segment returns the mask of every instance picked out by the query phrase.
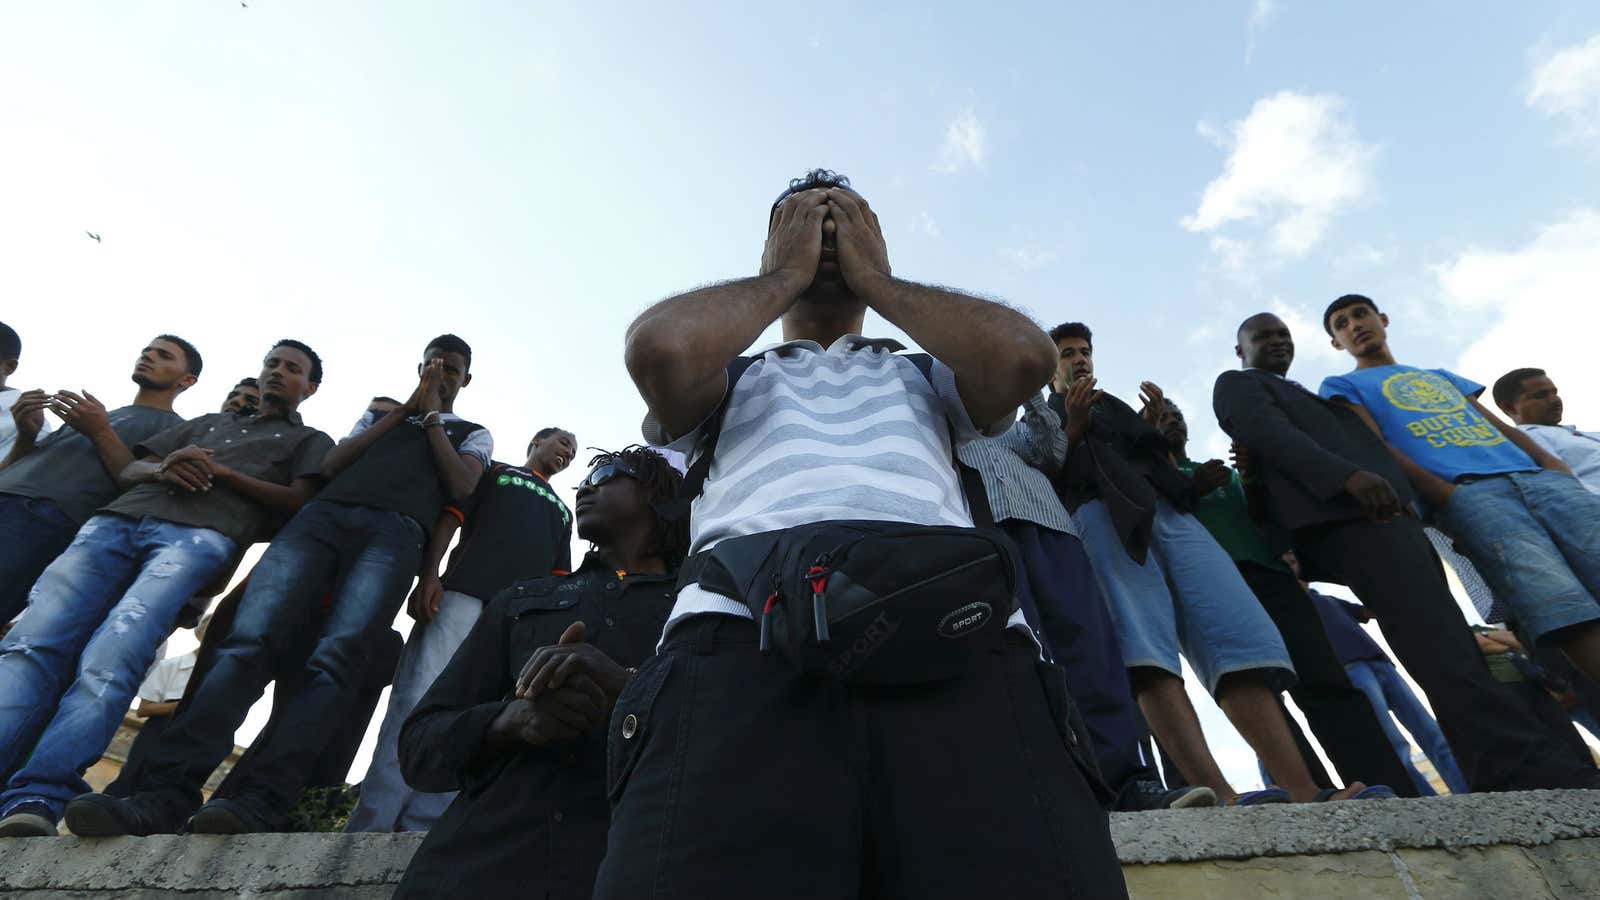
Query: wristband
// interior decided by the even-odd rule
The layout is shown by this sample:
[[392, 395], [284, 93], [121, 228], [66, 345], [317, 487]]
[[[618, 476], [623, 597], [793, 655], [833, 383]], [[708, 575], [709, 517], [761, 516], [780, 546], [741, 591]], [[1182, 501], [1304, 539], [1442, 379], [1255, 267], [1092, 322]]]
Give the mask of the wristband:
[[421, 423], [423, 428], [438, 426], [442, 426], [442, 414], [438, 411], [430, 411], [424, 415]]

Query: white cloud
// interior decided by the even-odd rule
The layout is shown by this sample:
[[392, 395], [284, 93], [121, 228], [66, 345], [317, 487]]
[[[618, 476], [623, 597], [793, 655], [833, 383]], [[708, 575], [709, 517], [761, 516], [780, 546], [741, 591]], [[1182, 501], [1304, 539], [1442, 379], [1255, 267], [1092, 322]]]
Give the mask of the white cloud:
[[1258, 38], [1276, 14], [1278, 8], [1275, 0], [1254, 0], [1247, 21], [1247, 42], [1245, 56], [1245, 64], [1250, 64], [1253, 60]]
[[1014, 263], [1024, 270], [1033, 270], [1052, 262], [1058, 257], [1054, 250], [1025, 247], [1004, 248], [999, 251], [1000, 255]]
[[1565, 120], [1573, 139], [1600, 140], [1600, 34], [1596, 34], [1583, 43], [1558, 49], [1535, 61], [1526, 101], [1527, 105], [1551, 117]]
[[935, 172], [955, 173], [967, 167], [982, 168], [985, 164], [987, 136], [985, 127], [973, 111], [969, 109], [960, 114], [947, 126], [944, 143], [939, 152], [937, 160], [931, 167]]
[[919, 212], [915, 228], [926, 236], [932, 238], [937, 238], [941, 236], [941, 230], [937, 222], [926, 210]]
[[[1246, 117], [1220, 128], [1200, 122], [1198, 132], [1229, 152], [1221, 173], [1205, 187], [1196, 211], [1180, 221], [1189, 231], [1213, 234], [1213, 248], [1227, 266], [1243, 266], [1260, 252], [1269, 264], [1303, 257], [1323, 236], [1333, 218], [1374, 196], [1373, 166], [1379, 147], [1360, 141], [1344, 110], [1345, 101], [1337, 95], [1282, 91], [1257, 101]], [[1224, 227], [1247, 225], [1265, 230], [1253, 240], [1219, 234]]]
[[1600, 210], [1583, 208], [1541, 228], [1530, 242], [1515, 250], [1467, 250], [1433, 270], [1446, 302], [1458, 312], [1484, 322], [1479, 338], [1463, 352], [1457, 367], [1467, 377], [1488, 384], [1513, 367], [1530, 366], [1546, 368], [1564, 389], [1568, 419], [1583, 428], [1600, 428], [1600, 362], [1596, 361], [1593, 340], [1600, 319]]

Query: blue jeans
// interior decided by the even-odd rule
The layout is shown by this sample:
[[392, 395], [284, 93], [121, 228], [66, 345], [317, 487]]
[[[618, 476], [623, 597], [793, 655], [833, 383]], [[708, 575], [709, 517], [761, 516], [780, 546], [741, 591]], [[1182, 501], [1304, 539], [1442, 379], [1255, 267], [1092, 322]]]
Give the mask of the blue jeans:
[[1505, 474], [1461, 484], [1436, 517], [1441, 528], [1452, 537], [1516, 620], [1537, 640], [1558, 629], [1600, 619], [1600, 495], [1589, 493], [1574, 476], [1542, 469], [1538, 472]]
[[1470, 790], [1438, 725], [1392, 663], [1385, 660], [1358, 660], [1344, 665], [1350, 680], [1367, 695], [1385, 733], [1422, 796], [1433, 796], [1437, 793], [1411, 762], [1411, 745], [1395, 726], [1394, 717], [1419, 742], [1423, 751], [1452, 793], [1466, 793]]
[[[369, 653], [388, 630], [418, 569], [424, 540], [422, 525], [399, 513], [326, 501], [311, 501], [280, 531], [251, 574], [229, 635], [218, 645], [211, 665], [148, 758], [139, 793], [152, 793], [175, 814], [186, 814], [199, 804], [203, 782], [233, 747], [233, 735], [271, 680], [300, 676], [292, 707], [284, 710], [275, 728], [252, 745], [253, 762], [247, 777], [231, 778], [219, 793], [238, 801], [263, 818], [274, 821], [288, 812], [327, 743], [329, 723], [342, 721], [359, 706]], [[318, 632], [309, 659], [304, 654], [306, 629]], [[319, 610], [324, 596], [331, 593], [331, 604], [324, 618]]]
[[161, 643], [170, 633], [184, 604], [213, 580], [235, 552], [235, 542], [216, 531], [157, 520], [104, 514], [89, 519], [72, 543], [40, 577], [27, 610], [0, 645], [0, 771], [11, 776], [0, 799], [0, 815], [21, 801], [44, 801], [59, 816], [66, 802], [89, 789], [80, 776], [101, 756], [114, 735]]
[[0, 555], [0, 624], [10, 621], [24, 608], [31, 588], [44, 570], [70, 543], [77, 528], [76, 523], [52, 501], [0, 493], [0, 547], [5, 549]]

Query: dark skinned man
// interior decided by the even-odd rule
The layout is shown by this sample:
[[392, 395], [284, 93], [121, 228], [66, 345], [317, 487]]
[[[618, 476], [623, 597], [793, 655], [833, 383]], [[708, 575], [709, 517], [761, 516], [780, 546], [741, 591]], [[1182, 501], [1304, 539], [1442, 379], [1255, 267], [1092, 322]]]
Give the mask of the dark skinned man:
[[[690, 560], [658, 655], [646, 662], [620, 698], [610, 726], [613, 823], [594, 896], [608, 899], [670, 894], [696, 898], [857, 896], [1122, 896], [1124, 888], [1104, 818], [1084, 772], [1085, 742], [1072, 727], [1060, 670], [1044, 664], [1018, 610], [1008, 621], [984, 612], [948, 622], [993, 624], [994, 649], [954, 678], [894, 686], [864, 684], [812, 673], [778, 650], [765, 654], [752, 604], [693, 568]], [[841, 520], [937, 527], [971, 533], [972, 520], [956, 468], [955, 445], [1008, 428], [1018, 405], [1047, 381], [1056, 356], [1047, 336], [1024, 316], [998, 303], [892, 276], [879, 217], [841, 175], [817, 169], [790, 184], [770, 210], [760, 275], [699, 288], [649, 307], [628, 330], [625, 361], [647, 405], [646, 439], [692, 456], [691, 476], [710, 460], [691, 505], [691, 546], [701, 561], [727, 544], [777, 543]], [[903, 330], [930, 354], [925, 372], [893, 342], [860, 336], [868, 308]], [[748, 366], [730, 383], [730, 365], [778, 319], [786, 342], [737, 361]], [[891, 621], [856, 640], [863, 657], [895, 638]], [[728, 571], [748, 580], [761, 574], [741, 562]]]
[[[557, 900], [588, 900], [605, 847], [609, 815], [606, 791], [606, 719], [632, 668], [651, 656], [674, 598], [672, 568], [686, 551], [686, 532], [656, 512], [673, 497], [682, 478], [659, 453], [637, 447], [596, 457], [576, 496], [576, 528], [595, 547], [575, 573], [518, 580], [491, 600], [458, 651], [406, 721], [400, 741], [400, 762], [407, 781], [423, 791], [459, 791], [412, 859], [395, 897], [469, 896], [483, 898], [541, 896]], [[617, 726], [636, 734], [638, 720]]]
[[[449, 501], [469, 495], [493, 451], [488, 431], [452, 413], [457, 393], [470, 382], [471, 347], [452, 334], [430, 340], [417, 369], [419, 381], [408, 402], [368, 425], [366, 419], [323, 460], [322, 474], [329, 484], [285, 526], [252, 571], [232, 626], [195, 692], [176, 714], [159, 747], [149, 756], [139, 792], [124, 801], [93, 794], [75, 800], [67, 814], [68, 825], [78, 835], [146, 834], [176, 831], [185, 824], [197, 833], [240, 833], [280, 828], [323, 752], [327, 723], [348, 716], [361, 702], [366, 649], [385, 637], [421, 562], [426, 531]], [[299, 680], [296, 703], [285, 711], [265, 745], [258, 741], [249, 779], [230, 780], [228, 792], [200, 806], [204, 781], [231, 749], [234, 734], [269, 682], [279, 678]], [[310, 629], [319, 635], [308, 659], [303, 654], [303, 631]], [[324, 616], [323, 596], [332, 593]]]
[[[1289, 693], [1305, 715], [1311, 729], [1344, 780], [1386, 784], [1405, 797], [1419, 792], [1403, 760], [1397, 757], [1365, 694], [1349, 679], [1309, 595], [1284, 558], [1287, 539], [1264, 530], [1252, 520], [1241, 476], [1218, 459], [1199, 463], [1188, 458], [1188, 425], [1179, 406], [1167, 399], [1161, 429], [1177, 467], [1191, 478], [1197, 499], [1194, 514], [1233, 560], [1244, 580], [1278, 628], [1298, 677]], [[1321, 763], [1313, 756], [1306, 763], [1313, 768]]]
[[270, 537], [279, 522], [299, 509], [319, 486], [321, 461], [333, 442], [323, 433], [304, 425], [296, 409], [320, 384], [320, 360], [305, 344], [284, 339], [271, 348], [262, 366], [263, 404], [257, 416], [211, 413], [139, 441], [118, 479], [131, 488], [83, 525], [72, 545], [41, 574], [26, 612], [0, 645], [0, 769], [11, 777], [0, 800], [0, 834], [51, 834], [66, 802], [89, 789], [82, 776], [108, 746], [137, 688], [188, 600], [225, 570], [250, 543]]
[[1420, 523], [1406, 510], [1414, 496], [1402, 470], [1381, 439], [1352, 408], [1327, 401], [1286, 377], [1294, 357], [1294, 341], [1286, 324], [1274, 314], [1260, 313], [1245, 320], [1238, 330], [1236, 351], [1244, 370], [1219, 375], [1212, 403], [1222, 429], [1249, 451], [1269, 523], [1287, 533], [1307, 580], [1345, 583], [1376, 617], [1391, 649], [1425, 692], [1466, 779], [1474, 791], [1600, 786], [1600, 773], [1561, 756], [1558, 739], [1488, 673]]
[[[577, 450], [573, 434], [552, 426], [537, 433], [528, 445], [526, 461], [521, 467], [495, 461], [484, 472], [471, 498], [449, 505], [435, 523], [408, 609], [416, 621], [401, 657], [371, 763], [361, 783], [361, 798], [346, 827], [347, 831], [426, 831], [450, 803], [454, 794], [416, 791], [402, 779], [398, 759], [398, 741], [402, 724], [465, 639], [488, 601], [516, 579], [570, 571], [571, 514], [548, 481], [567, 467]], [[458, 529], [463, 533], [447, 572], [440, 577], [440, 564]]]

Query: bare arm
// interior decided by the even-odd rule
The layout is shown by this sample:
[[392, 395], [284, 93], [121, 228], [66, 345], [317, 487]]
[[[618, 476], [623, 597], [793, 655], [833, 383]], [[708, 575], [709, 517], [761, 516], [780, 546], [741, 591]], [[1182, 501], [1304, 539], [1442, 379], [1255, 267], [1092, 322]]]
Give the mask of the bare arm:
[[446, 509], [437, 519], [433, 528], [420, 565], [416, 584], [408, 598], [408, 610], [414, 619], [425, 625], [437, 615], [442, 598], [443, 589], [439, 574], [439, 567], [452, 539], [462, 523], [452, 511]]
[[1525, 452], [1542, 468], [1565, 473], [1572, 474], [1570, 466], [1529, 434], [1503, 420], [1481, 404], [1477, 397], [1471, 397], [1467, 399], [1475, 410], [1496, 427], [1507, 439]]
[[[1385, 439], [1385, 446], [1398, 463], [1417, 492], [1428, 504], [1436, 509], [1441, 509], [1448, 503], [1457, 486], [1422, 467]], [[1383, 435], [1381, 429], [1364, 406], [1349, 401], [1341, 397], [1335, 397], [1330, 400], [1353, 410], [1372, 431], [1382, 439]]]
[[141, 699], [135, 714], [141, 718], [151, 718], [173, 715], [180, 701], [152, 701]]
[[476, 456], [459, 452], [452, 445], [441, 424], [434, 424], [425, 428], [428, 444], [436, 466], [446, 486], [450, 499], [460, 499], [470, 495], [475, 488], [484, 466]]
[[323, 462], [322, 469], [323, 478], [330, 481], [338, 474], [354, 462], [386, 433], [405, 421], [412, 412], [405, 406], [395, 408], [360, 433], [338, 444], [329, 451]]
[[295, 478], [289, 485], [282, 485], [241, 474], [230, 468], [213, 463], [213, 479], [250, 500], [275, 512], [293, 514], [316, 493], [321, 484], [320, 479], [308, 477]]
[[640, 315], [627, 330], [624, 361], [648, 408], [673, 437], [683, 436], [701, 423], [713, 411], [726, 389], [725, 369], [731, 360], [749, 347], [766, 327], [785, 313], [812, 283], [820, 260], [823, 220], [828, 211], [825, 191], [813, 190], [791, 195], [779, 208], [766, 243], [759, 276], [706, 286], [659, 302]]
[[1024, 315], [1000, 303], [945, 288], [915, 283], [892, 277], [878, 217], [861, 198], [847, 190], [828, 191], [829, 209], [836, 227], [841, 270], [853, 293], [886, 319], [907, 333], [916, 343], [955, 372], [958, 391], [971, 419], [981, 429], [1008, 416], [1025, 400], [1050, 380], [1059, 355], [1049, 336]]

